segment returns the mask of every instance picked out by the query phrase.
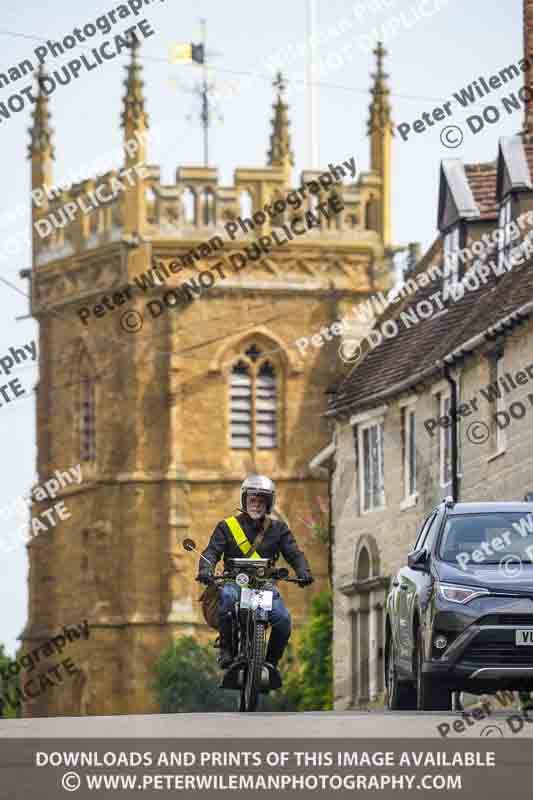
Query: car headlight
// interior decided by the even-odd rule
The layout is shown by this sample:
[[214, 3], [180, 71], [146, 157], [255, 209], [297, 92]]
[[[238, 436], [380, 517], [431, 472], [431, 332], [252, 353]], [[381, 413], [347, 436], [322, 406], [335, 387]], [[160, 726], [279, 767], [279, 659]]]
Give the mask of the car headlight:
[[490, 594], [488, 590], [484, 589], [452, 584], [438, 583], [438, 590], [440, 594], [445, 600], [462, 604], [466, 604], [475, 598], [481, 596], [486, 596]]

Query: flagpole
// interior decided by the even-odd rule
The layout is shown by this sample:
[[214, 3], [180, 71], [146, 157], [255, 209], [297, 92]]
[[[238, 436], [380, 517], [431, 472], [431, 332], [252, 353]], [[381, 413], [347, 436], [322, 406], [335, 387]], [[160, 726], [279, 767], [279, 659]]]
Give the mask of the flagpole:
[[203, 125], [204, 137], [204, 166], [208, 167], [208, 138], [209, 116], [209, 104], [207, 78], [206, 39], [206, 19], [201, 18], [203, 50], [204, 55], [203, 64], [203, 76], [202, 99], [202, 109], [201, 116]]
[[313, 38], [316, 21], [316, 0], [307, 0], [307, 38], [306, 61], [307, 115], [308, 141], [308, 158], [311, 169], [318, 169], [318, 157], [317, 120], [317, 93], [314, 78], [314, 57]]

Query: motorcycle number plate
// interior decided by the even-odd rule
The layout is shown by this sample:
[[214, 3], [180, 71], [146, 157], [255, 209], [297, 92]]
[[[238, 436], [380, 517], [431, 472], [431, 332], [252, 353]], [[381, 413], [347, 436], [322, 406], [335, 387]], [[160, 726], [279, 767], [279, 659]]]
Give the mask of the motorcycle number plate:
[[266, 590], [262, 591], [246, 588], [241, 588], [240, 608], [246, 608], [255, 609], [259, 607], [265, 610], [271, 610], [272, 606], [273, 592]]

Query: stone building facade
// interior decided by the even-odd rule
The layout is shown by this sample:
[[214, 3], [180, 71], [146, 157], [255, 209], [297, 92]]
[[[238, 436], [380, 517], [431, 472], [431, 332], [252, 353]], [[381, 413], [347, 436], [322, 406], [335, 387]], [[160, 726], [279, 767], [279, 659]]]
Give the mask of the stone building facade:
[[[521, 500], [533, 490], [533, 185], [533, 145], [527, 132], [516, 137], [501, 137], [496, 162], [464, 166], [458, 158], [442, 161], [439, 193], [438, 238], [408, 278], [414, 293], [406, 293], [399, 305], [389, 306], [377, 327], [388, 321], [398, 323], [398, 336], [363, 348], [363, 358], [339, 384], [326, 414], [336, 420], [333, 486], [333, 515], [335, 530], [334, 571], [334, 665], [336, 709], [358, 708], [378, 699], [384, 688], [387, 633], [385, 615], [386, 598], [391, 578], [404, 563], [423, 521], [442, 498], [452, 494], [450, 404], [451, 378], [458, 387], [458, 499], [465, 501]], [[441, 309], [434, 298], [437, 291], [444, 301]], [[425, 313], [414, 322], [413, 309]], [[444, 254], [451, 270], [446, 276]]]
[[[329, 422], [321, 415], [325, 408], [324, 388], [332, 378], [335, 366], [330, 343], [303, 356], [293, 342], [330, 324], [347, 307], [391, 285], [390, 200], [390, 119], [379, 50], [371, 118], [371, 170], [333, 189], [344, 205], [342, 213], [236, 271], [230, 256], [293, 218], [290, 206], [274, 221], [231, 242], [224, 228], [226, 223], [259, 210], [320, 173], [307, 170], [294, 182], [287, 105], [278, 79], [268, 164], [261, 168], [238, 168], [232, 186], [220, 186], [217, 168], [179, 167], [174, 186], [161, 185], [159, 167], [150, 164], [118, 193], [113, 188], [124, 173], [114, 170], [60, 192], [33, 209], [34, 224], [53, 215], [57, 223], [49, 237], [34, 236], [33, 269], [23, 274], [31, 281], [31, 311], [39, 324], [40, 377], [37, 389], [38, 473], [40, 483], [55, 470], [82, 463], [83, 484], [61, 491], [72, 517], [29, 542], [29, 614], [21, 639], [27, 652], [64, 626], [88, 619], [90, 640], [69, 644], [69, 654], [81, 670], [74, 681], [23, 705], [26, 716], [157, 712], [156, 697], [149, 687], [154, 662], [171, 639], [190, 633], [203, 642], [212, 639], [198, 607], [197, 558], [182, 550], [181, 539], [192, 536], [201, 551], [218, 521], [238, 508], [240, 483], [251, 470], [270, 475], [278, 487], [278, 514], [286, 517], [301, 547], [305, 549], [317, 580], [309, 591], [286, 585], [280, 588], [293, 616], [296, 638], [313, 596], [328, 585], [326, 546], [310, 536], [304, 519], [327, 494], [327, 482], [308, 468], [309, 459], [330, 440]], [[137, 139], [139, 148], [125, 147], [124, 167], [132, 170], [145, 162], [148, 124], [138, 52], [134, 47], [127, 75], [122, 120], [125, 143]], [[34, 113], [30, 150], [33, 190], [53, 182], [53, 139], [46, 96], [40, 90]], [[185, 280], [191, 281], [221, 262], [226, 277], [186, 304], [175, 305], [153, 318], [145, 306]], [[165, 266], [170, 277], [157, 280], [148, 294], [139, 290], [121, 304], [116, 297], [156, 264]], [[218, 235], [224, 246], [175, 274], [170, 266]], [[64, 207], [91, 193], [104, 200], [92, 211], [65, 218]], [[316, 199], [306, 196], [300, 215], [328, 198], [323, 192]], [[331, 153], [329, 160], [335, 165], [351, 155]], [[84, 320], [80, 310], [90, 307], [91, 316]]]

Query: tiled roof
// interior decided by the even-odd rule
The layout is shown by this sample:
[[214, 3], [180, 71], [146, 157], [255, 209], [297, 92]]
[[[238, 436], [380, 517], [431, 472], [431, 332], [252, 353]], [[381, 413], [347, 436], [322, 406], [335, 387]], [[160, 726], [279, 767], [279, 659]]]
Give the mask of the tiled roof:
[[[498, 277], [491, 272], [486, 284], [474, 291], [467, 291], [461, 300], [454, 302], [451, 298], [445, 302], [446, 310], [414, 323], [405, 315], [401, 319], [401, 313], [414, 309], [421, 300], [428, 300], [436, 310], [438, 304], [430, 296], [442, 289], [442, 281], [435, 280], [429, 285], [408, 296], [399, 304], [391, 305], [379, 319], [377, 329], [389, 318], [397, 321], [399, 334], [391, 339], [384, 338], [374, 350], [365, 344], [362, 358], [345, 377], [337, 381], [329, 407], [331, 414], [368, 407], [388, 395], [397, 394], [420, 380], [422, 372], [425, 376], [438, 371], [438, 362], [471, 339], [527, 303], [533, 301], [533, 263], [529, 261]], [[465, 171], [482, 220], [496, 220], [498, 216], [496, 191], [497, 175], [497, 161], [465, 165]], [[415, 275], [419, 275], [433, 265], [442, 266], [442, 240], [438, 237], [418, 265]], [[524, 146], [529, 172], [533, 176], [533, 143], [526, 140]], [[487, 257], [494, 260], [496, 254], [490, 253]]]
[[[337, 382], [336, 392], [329, 407], [331, 413], [350, 412], [370, 407], [387, 396], [397, 394], [420, 381], [420, 373], [438, 372], [436, 362], [520, 307], [533, 300], [533, 263], [528, 261], [497, 278], [492, 272], [486, 284], [474, 291], [467, 291], [460, 301], [446, 300], [446, 310], [408, 327], [400, 320], [400, 312], [414, 308], [422, 300], [429, 300], [436, 309], [438, 304], [428, 298], [442, 287], [437, 281], [406, 298], [400, 306], [390, 306], [378, 322], [378, 330], [385, 319], [397, 320], [399, 332], [394, 339], [384, 339], [373, 351], [368, 348], [362, 359], [343, 380]], [[434, 243], [433, 258], [423, 260], [416, 271], [417, 275], [426, 270], [429, 263], [440, 263], [440, 254]]]

